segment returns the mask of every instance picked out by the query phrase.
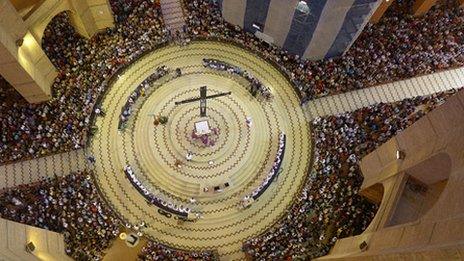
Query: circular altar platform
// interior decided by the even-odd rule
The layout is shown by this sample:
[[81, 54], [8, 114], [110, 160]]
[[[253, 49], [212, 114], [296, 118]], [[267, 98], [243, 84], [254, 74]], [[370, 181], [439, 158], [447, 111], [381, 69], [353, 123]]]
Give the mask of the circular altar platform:
[[[233, 259], [239, 255], [242, 242], [261, 233], [273, 225], [291, 204], [303, 184], [309, 168], [311, 152], [310, 127], [299, 104], [299, 100], [291, 84], [276, 68], [251, 52], [233, 45], [209, 41], [198, 41], [184, 47], [170, 46], [156, 50], [133, 63], [109, 88], [102, 102], [102, 107], [106, 115], [95, 120], [98, 130], [92, 140], [88, 151], [96, 157], [95, 180], [105, 199], [118, 214], [133, 225], [144, 221], [147, 225], [144, 233], [157, 241], [173, 247], [189, 250], [217, 250], [223, 259]], [[202, 217], [195, 222], [180, 222], [175, 215], [160, 214], [158, 207], [149, 204], [128, 180], [122, 169], [129, 164], [144, 186], [167, 201], [190, 208]], [[205, 68], [201, 63], [204, 58], [217, 59], [246, 70], [270, 88], [274, 97], [271, 102], [258, 101], [247, 89], [249, 81], [237, 75]], [[151, 83], [147, 92], [134, 103], [133, 112], [121, 131], [118, 127], [122, 108], [135, 88], [160, 66], [166, 66], [173, 71], [181, 67], [182, 75], [178, 77], [171, 73]], [[286, 133], [286, 148], [279, 176], [251, 206], [245, 209], [241, 208], [240, 200], [259, 186], [271, 168], [278, 149], [280, 132]], [[231, 95], [213, 99], [207, 101], [207, 118], [201, 118], [199, 112], [200, 102], [175, 106], [174, 102], [199, 96], [200, 86], [207, 86], [209, 95], [231, 91]], [[218, 134], [213, 137], [215, 146], [207, 146], [191, 138], [195, 122], [207, 120], [211, 128], [217, 128]], [[154, 116], [167, 116], [167, 124], [154, 124]], [[193, 155], [190, 162], [185, 157], [189, 150]], [[247, 126], [246, 117], [251, 117], [253, 125]], [[221, 186], [220, 192], [214, 191], [216, 186]], [[189, 198], [195, 198], [195, 203], [190, 203]]]

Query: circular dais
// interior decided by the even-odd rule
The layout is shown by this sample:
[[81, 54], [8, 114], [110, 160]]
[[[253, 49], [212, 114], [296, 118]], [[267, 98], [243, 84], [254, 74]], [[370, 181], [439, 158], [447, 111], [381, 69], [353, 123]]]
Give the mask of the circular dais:
[[[159, 49], [146, 55], [131, 65], [110, 88], [101, 105], [107, 115], [96, 120], [98, 131], [92, 140], [90, 151], [97, 159], [95, 166], [95, 177], [99, 188], [105, 198], [117, 213], [127, 221], [135, 224], [144, 221], [148, 227], [143, 231], [149, 236], [160, 242], [179, 248], [192, 250], [217, 249], [222, 257], [230, 257], [239, 252], [243, 241], [264, 231], [275, 223], [299, 192], [308, 171], [311, 147], [309, 126], [299, 105], [299, 100], [291, 85], [278, 70], [261, 58], [246, 50], [232, 45], [216, 42], [202, 41], [192, 43], [185, 47], [171, 46]], [[194, 222], [180, 222], [173, 216], [160, 215], [157, 207], [149, 204], [127, 179], [123, 171], [125, 165], [130, 165], [137, 176], [147, 188], [167, 201], [190, 208], [194, 213], [200, 213], [201, 218]], [[217, 59], [239, 67], [253, 75], [272, 91], [274, 98], [269, 102], [258, 101], [247, 89], [249, 83], [239, 76], [203, 67], [202, 62], [204, 58]], [[240, 199], [258, 187], [271, 168], [278, 149], [278, 137], [281, 132], [286, 133], [286, 150], [281, 173], [259, 199], [246, 209], [240, 208]], [[165, 65], [172, 70], [180, 67], [183, 75], [177, 76], [172, 73], [151, 83], [149, 91], [135, 103], [126, 127], [122, 130], [117, 129], [122, 108], [135, 88], [157, 68]], [[209, 95], [231, 91], [231, 95], [207, 100], [207, 117], [200, 117], [200, 102], [176, 105], [176, 101], [198, 97], [200, 86], [207, 86]], [[212, 132], [207, 138], [195, 135], [195, 122], [207, 121]], [[166, 124], [154, 124], [155, 116], [165, 116], [168, 120]], [[222, 189], [217, 193], [213, 188], [220, 185]], [[195, 198], [195, 203], [190, 203], [189, 198]], [[246, 122], [247, 117], [252, 123]]]

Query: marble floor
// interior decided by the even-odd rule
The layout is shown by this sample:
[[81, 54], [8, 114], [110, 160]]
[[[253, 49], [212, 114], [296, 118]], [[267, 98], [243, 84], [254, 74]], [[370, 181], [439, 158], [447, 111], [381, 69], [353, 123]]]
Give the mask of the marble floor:
[[[190, 250], [218, 250], [221, 259], [232, 260], [244, 258], [240, 249], [244, 240], [261, 233], [274, 224], [290, 205], [303, 183], [311, 161], [311, 148], [310, 127], [299, 104], [299, 100], [291, 85], [279, 71], [262, 59], [248, 51], [229, 44], [205, 41], [192, 43], [186, 47], [168, 46], [146, 55], [131, 65], [111, 86], [101, 104], [107, 116], [96, 118], [97, 131], [87, 152], [96, 156], [95, 178], [104, 198], [120, 217], [128, 223], [135, 224], [143, 221], [148, 225], [144, 231], [146, 235], [172, 247]], [[124, 165], [130, 165], [145, 186], [164, 199], [190, 208], [201, 215], [201, 219], [195, 222], [181, 222], [173, 216], [160, 214], [157, 207], [148, 204], [144, 198], [129, 182], [123, 171]], [[249, 83], [239, 76], [204, 68], [201, 61], [205, 58], [218, 59], [245, 69], [270, 88], [274, 96], [271, 102], [260, 101], [251, 95], [247, 89]], [[240, 207], [240, 199], [258, 186], [270, 169], [278, 149], [278, 134], [283, 131], [287, 136], [287, 146], [281, 172], [278, 178], [252, 206], [246, 209]], [[134, 104], [134, 110], [124, 130], [117, 130], [121, 109], [134, 89], [158, 67], [164, 65], [171, 69], [181, 68], [182, 76], [167, 75], [154, 82], [147, 93]], [[230, 96], [207, 100], [207, 117], [199, 117], [199, 102], [175, 106], [175, 101], [199, 96], [199, 86], [207, 86], [209, 94], [232, 91]], [[208, 120], [210, 127], [218, 129], [218, 135], [214, 136], [214, 146], [208, 147], [191, 138], [195, 121]], [[169, 117], [166, 125], [154, 125], [155, 115]], [[228, 182], [231, 186], [215, 194], [211, 187]], [[185, 159], [188, 150], [194, 155], [190, 162]], [[253, 123], [250, 128], [245, 121], [246, 117], [251, 117]], [[191, 197], [196, 199], [195, 203], [188, 202]], [[211, 189], [204, 193], [204, 187]], [[175, 162], [181, 162], [180, 168]]]

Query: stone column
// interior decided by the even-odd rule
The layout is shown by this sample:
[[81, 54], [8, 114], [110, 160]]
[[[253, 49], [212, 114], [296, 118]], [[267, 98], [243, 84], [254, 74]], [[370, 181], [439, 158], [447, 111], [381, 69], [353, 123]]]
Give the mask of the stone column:
[[416, 0], [414, 3], [412, 10], [414, 16], [419, 16], [423, 15], [428, 12], [430, 8], [436, 4], [437, 0]]
[[70, 1], [72, 6], [81, 19], [88, 34], [90, 36], [103, 29], [114, 26], [114, 20], [110, 5], [108, 0], [81, 0], [79, 1]]
[[12, 5], [8, 0], [0, 0], [0, 74], [28, 101], [32, 103], [37, 103], [46, 101], [51, 98], [51, 87], [57, 74], [56, 70], [36, 40], [28, 30], [22, 19]]
[[299, 0], [272, 0], [270, 5], [269, 10], [264, 29], [264, 33], [273, 37], [277, 46], [283, 46], [285, 42], [286, 38], [291, 26], [295, 10]]
[[389, 7], [395, 0], [383, 0], [379, 7], [376, 10], [372, 16], [370, 20], [371, 23], [377, 23], [383, 16], [386, 11]]

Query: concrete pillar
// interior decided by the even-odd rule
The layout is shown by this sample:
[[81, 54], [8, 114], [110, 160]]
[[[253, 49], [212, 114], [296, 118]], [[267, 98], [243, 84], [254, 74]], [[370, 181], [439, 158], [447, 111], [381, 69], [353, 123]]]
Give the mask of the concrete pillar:
[[430, 8], [436, 4], [437, 0], [416, 0], [414, 3], [412, 10], [413, 15], [415, 16], [419, 16], [423, 15], [428, 12]]
[[264, 29], [264, 33], [273, 37], [276, 45], [281, 46], [285, 43], [286, 37], [290, 29], [297, 4], [299, 0], [272, 0], [269, 9], [268, 15]]
[[246, 5], [247, 1], [245, 0], [223, 0], [222, 5], [222, 11], [224, 19], [229, 22], [235, 25], [238, 25], [243, 28]]
[[370, 20], [371, 23], [377, 23], [383, 16], [386, 11], [389, 7], [395, 0], [383, 0], [372, 16]]
[[[347, 15], [355, 0], [346, 0], [342, 1], [334, 0], [328, 0], [321, 11], [312, 39], [309, 43], [304, 53], [303, 57], [315, 60], [323, 59], [330, 49], [341, 29], [345, 21]], [[314, 4], [319, 3], [314, 0]], [[312, 11], [314, 16], [315, 11]]]
[[0, 74], [28, 101], [32, 103], [37, 103], [46, 101], [51, 98], [51, 87], [56, 76], [57, 72], [37, 41], [28, 30], [22, 19], [13, 6], [8, 0], [0, 0]]
[[108, 0], [83, 0], [79, 1], [69, 1], [77, 14], [79, 15], [80, 19], [83, 23], [87, 33], [90, 36], [103, 29], [114, 26], [114, 20], [110, 5]]

